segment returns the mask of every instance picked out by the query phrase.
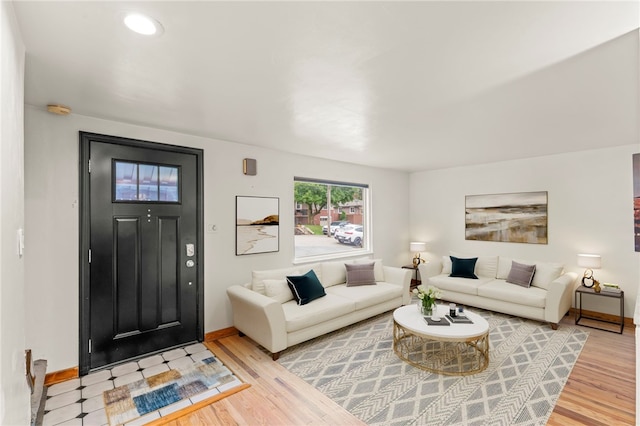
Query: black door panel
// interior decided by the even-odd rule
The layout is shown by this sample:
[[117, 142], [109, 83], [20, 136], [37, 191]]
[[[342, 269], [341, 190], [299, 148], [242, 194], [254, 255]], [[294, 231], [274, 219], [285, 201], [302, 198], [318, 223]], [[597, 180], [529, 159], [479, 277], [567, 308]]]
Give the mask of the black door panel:
[[[89, 137], [87, 141], [92, 171], [88, 174], [89, 194], [88, 242], [92, 257], [84, 277], [90, 282], [84, 288], [88, 294], [88, 315], [83, 316], [89, 321], [88, 333], [90, 341], [88, 369], [94, 369], [167, 348], [202, 339], [201, 248], [201, 184], [199, 170], [201, 159], [195, 154], [119, 144]], [[157, 172], [161, 168], [178, 171], [176, 181], [179, 197], [177, 201], [148, 201], [159, 193], [155, 185], [162, 185]], [[133, 166], [135, 180], [116, 178], [116, 160]], [[117, 200], [115, 188], [116, 183], [127, 186], [127, 194], [138, 191], [140, 199]], [[194, 253], [187, 253], [186, 244], [194, 244]]]

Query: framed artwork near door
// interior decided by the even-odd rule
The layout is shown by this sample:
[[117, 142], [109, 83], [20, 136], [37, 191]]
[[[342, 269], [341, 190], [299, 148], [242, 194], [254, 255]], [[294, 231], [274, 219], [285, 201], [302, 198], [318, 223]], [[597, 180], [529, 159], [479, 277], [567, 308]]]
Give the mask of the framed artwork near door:
[[275, 252], [279, 251], [279, 199], [275, 197], [236, 196], [236, 255], [242, 255]]

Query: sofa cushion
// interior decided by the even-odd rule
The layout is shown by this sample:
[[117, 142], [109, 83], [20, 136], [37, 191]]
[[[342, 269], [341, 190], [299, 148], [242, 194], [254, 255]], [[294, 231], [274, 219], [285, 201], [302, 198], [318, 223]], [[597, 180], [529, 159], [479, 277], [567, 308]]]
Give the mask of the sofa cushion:
[[362, 259], [357, 259], [352, 262], [358, 264], [369, 263], [374, 262], [374, 269], [375, 281], [380, 282], [385, 281], [384, 270], [383, 264], [381, 259], [373, 259], [366, 258]]
[[478, 259], [476, 258], [468, 258], [464, 259], [450, 256], [452, 263], [451, 272], [449, 276], [454, 277], [474, 279], [478, 279], [474, 272], [476, 263]]
[[463, 293], [473, 295], [477, 295], [478, 291], [477, 292], [478, 287], [493, 280], [492, 278], [484, 277], [480, 277], [477, 279], [471, 279], [451, 277], [443, 274], [428, 278], [428, 284], [436, 287], [442, 290]]
[[286, 279], [281, 279], [277, 280], [271, 279], [265, 279], [263, 281], [265, 288], [265, 295], [274, 299], [281, 303], [285, 303], [289, 301], [294, 299], [293, 294], [289, 287]]
[[345, 262], [341, 261], [328, 261], [320, 263], [320, 265], [322, 272], [322, 285], [326, 288], [334, 285], [346, 283], [346, 275]]
[[534, 287], [526, 288], [510, 284], [503, 280], [495, 279], [483, 285], [478, 288], [478, 296], [513, 303], [541, 308], [545, 307], [547, 291], [540, 288]]
[[518, 285], [527, 288], [530, 286], [536, 269], [536, 265], [527, 265], [512, 261], [512, 266], [508, 276], [506, 282]]
[[295, 300], [297, 301], [298, 305], [305, 305], [326, 295], [324, 288], [318, 279], [314, 271], [310, 270], [306, 274], [299, 276], [287, 276], [286, 279]]
[[333, 286], [328, 289], [326, 296], [316, 300], [306, 305], [298, 305], [294, 300], [281, 305], [283, 310], [286, 326], [287, 333], [293, 332], [352, 313], [355, 309], [355, 302], [351, 300], [332, 294], [331, 293], [332, 289], [339, 287], [344, 287], [344, 285]]
[[553, 281], [562, 275], [564, 267], [564, 264], [554, 263], [537, 263], [536, 266], [536, 272], [533, 277], [531, 286], [548, 290], [551, 283]]
[[349, 300], [355, 303], [355, 309], [358, 310], [386, 302], [395, 297], [401, 298], [403, 293], [403, 287], [385, 282], [379, 282], [374, 286], [364, 286], [348, 287], [345, 285], [338, 285], [327, 289], [327, 293]]
[[346, 286], [349, 287], [367, 285], [374, 285], [376, 284], [374, 272], [374, 262], [369, 263], [361, 264], [345, 264], [347, 280], [346, 278]]
[[262, 282], [266, 279], [286, 279], [286, 275], [297, 275], [309, 271], [308, 266], [303, 269], [300, 267], [290, 267], [286, 268], [258, 271], [252, 271], [252, 290], [262, 294], [266, 295], [265, 291], [264, 282]]
[[[475, 267], [475, 274], [478, 276], [495, 278], [496, 276], [498, 265], [498, 256], [479, 256], [464, 254], [458, 252], [450, 251], [448, 255], [460, 258], [470, 258], [477, 257], [477, 261]], [[443, 256], [443, 273], [451, 274], [451, 261], [447, 255], [445, 261]]]

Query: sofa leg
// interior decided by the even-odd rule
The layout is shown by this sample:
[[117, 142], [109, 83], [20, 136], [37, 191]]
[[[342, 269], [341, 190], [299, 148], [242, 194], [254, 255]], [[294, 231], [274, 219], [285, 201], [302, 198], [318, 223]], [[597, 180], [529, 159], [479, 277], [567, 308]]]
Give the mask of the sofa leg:
[[550, 325], [552, 329], [553, 330], [557, 330], [558, 328], [558, 323], [550, 323]]
[[281, 351], [279, 352], [272, 353], [272, 359], [273, 361], [277, 361], [278, 360], [281, 353]]

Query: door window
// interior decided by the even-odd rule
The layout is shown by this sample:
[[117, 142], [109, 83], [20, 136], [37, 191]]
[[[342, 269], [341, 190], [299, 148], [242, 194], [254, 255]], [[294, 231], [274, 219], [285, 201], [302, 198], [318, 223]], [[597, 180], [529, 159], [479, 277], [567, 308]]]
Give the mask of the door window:
[[115, 160], [114, 163], [114, 202], [153, 202], [176, 203], [180, 203], [179, 184], [179, 167], [153, 164], [128, 162]]

